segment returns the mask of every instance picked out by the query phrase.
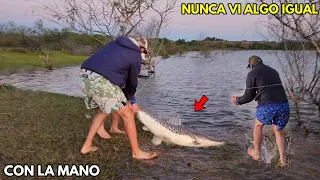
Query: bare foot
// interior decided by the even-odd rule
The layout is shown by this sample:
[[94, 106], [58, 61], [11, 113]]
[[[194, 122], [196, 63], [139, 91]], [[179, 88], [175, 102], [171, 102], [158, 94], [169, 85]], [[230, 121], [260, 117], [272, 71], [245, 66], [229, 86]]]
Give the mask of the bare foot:
[[126, 132], [121, 130], [117, 128], [111, 128], [109, 132], [111, 133], [118, 134], [126, 134]]
[[286, 164], [284, 160], [280, 162], [280, 168], [285, 168], [286, 166]]
[[142, 151], [139, 151], [141, 152], [137, 155], [132, 154], [133, 158], [140, 160], [146, 160], [153, 159], [157, 157], [158, 157], [157, 153], [154, 152], [150, 153]]
[[259, 161], [260, 160], [260, 156], [254, 149], [250, 148], [248, 148], [247, 153], [255, 160]]
[[88, 152], [93, 152], [98, 150], [98, 147], [95, 146], [85, 147], [86, 146], [82, 147], [81, 152], [83, 154], [90, 153]]
[[97, 132], [101, 138], [106, 139], [108, 139], [113, 138], [105, 131], [101, 131], [97, 130], [99, 131]]

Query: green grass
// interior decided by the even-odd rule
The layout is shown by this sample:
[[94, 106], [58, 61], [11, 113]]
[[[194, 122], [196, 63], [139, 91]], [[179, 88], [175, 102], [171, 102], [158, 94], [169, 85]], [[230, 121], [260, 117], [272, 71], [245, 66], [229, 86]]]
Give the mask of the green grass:
[[[80, 149], [85, 139], [91, 123], [93, 119], [86, 119], [85, 115], [90, 114], [93, 118], [95, 110], [86, 110], [83, 102], [80, 98], [70, 97], [52, 93], [25, 91], [10, 87], [6, 87], [6, 92], [0, 85], [0, 133], [0, 166], [1, 172], [6, 164], [40, 164], [45, 165], [50, 164], [54, 166], [58, 164], [96, 164], [100, 166], [100, 171], [99, 179], [105, 179], [120, 178], [122, 173], [135, 170], [136, 161], [132, 159], [129, 143], [126, 135], [113, 135], [113, 138], [109, 140], [104, 140], [96, 136], [94, 142], [99, 148], [96, 152], [85, 155], [80, 155]], [[138, 138], [140, 145], [146, 145], [150, 144], [151, 134], [141, 130], [141, 125], [137, 120]], [[107, 130], [111, 126], [108, 120], [105, 126]], [[2, 179], [3, 173], [0, 173], [0, 179]], [[119, 127], [123, 129], [122, 123]]]
[[[34, 54], [24, 53], [5, 51], [1, 50], [3, 51], [0, 51], [0, 71], [12, 71], [27, 70], [38, 69], [43, 68], [42, 64], [42, 60], [39, 56], [39, 54]], [[49, 57], [52, 61], [53, 63], [53, 67], [56, 68], [70, 66], [79, 65], [89, 56], [82, 56], [74, 55], [58, 51], [53, 51], [55, 52], [50, 52]]]

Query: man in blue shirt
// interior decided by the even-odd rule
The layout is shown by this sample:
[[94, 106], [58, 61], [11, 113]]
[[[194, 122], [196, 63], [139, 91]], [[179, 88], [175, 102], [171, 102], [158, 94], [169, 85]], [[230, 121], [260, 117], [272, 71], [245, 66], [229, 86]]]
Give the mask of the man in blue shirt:
[[90, 57], [81, 65], [81, 71], [80, 76], [82, 84], [82, 90], [87, 110], [88, 109], [98, 108], [98, 112], [94, 118], [86, 140], [81, 150], [82, 154], [95, 151], [99, 149], [91, 144], [96, 133], [97, 133], [103, 138], [110, 139], [110, 135], [104, 130], [104, 121], [109, 114], [116, 113], [123, 119], [125, 130], [131, 145], [132, 153], [133, 158], [140, 159], [149, 159], [157, 157], [156, 153], [143, 152], [139, 147], [137, 139], [136, 125], [134, 119], [134, 114], [140, 110], [135, 98], [136, 89], [138, 84], [138, 78], [142, 61], [142, 53], [148, 54], [147, 48], [148, 44], [146, 38], [139, 36], [133, 38], [124, 36], [121, 36], [112, 41]]

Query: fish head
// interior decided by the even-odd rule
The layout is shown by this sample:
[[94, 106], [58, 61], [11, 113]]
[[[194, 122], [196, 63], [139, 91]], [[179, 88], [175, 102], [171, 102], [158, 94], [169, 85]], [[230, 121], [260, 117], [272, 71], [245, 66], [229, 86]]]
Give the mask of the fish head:
[[222, 142], [216, 141], [212, 138], [206, 135], [197, 133], [195, 135], [194, 133], [194, 138], [196, 142], [195, 145], [196, 146], [206, 147], [207, 146], [220, 146], [225, 145], [225, 142]]

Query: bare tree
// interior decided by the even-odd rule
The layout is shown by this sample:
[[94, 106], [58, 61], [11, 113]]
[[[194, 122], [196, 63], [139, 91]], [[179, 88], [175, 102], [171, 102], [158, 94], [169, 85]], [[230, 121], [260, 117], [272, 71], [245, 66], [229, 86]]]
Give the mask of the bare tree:
[[71, 28], [71, 30], [79, 33], [92, 34], [102, 34], [108, 36], [128, 35], [132, 33], [133, 30], [139, 26], [144, 19], [145, 14], [157, 0], [54, 0], [48, 4], [46, 4], [39, 2], [40, 6], [36, 7], [37, 11], [39, 15], [66, 28]]
[[[227, 54], [228, 52], [225, 50], [217, 49], [213, 50], [213, 49], [208, 47], [208, 48], [200, 50], [199, 54], [206, 59], [210, 60], [208, 61], [213, 61], [218, 59], [221, 56], [223, 56]], [[200, 33], [199, 36], [199, 40], [203, 42], [204, 41], [206, 40], [205, 35], [204, 33]]]
[[[279, 13], [279, 14], [270, 15], [267, 23], [269, 31], [276, 40], [281, 41], [284, 46], [284, 58], [277, 54], [279, 58], [282, 69], [286, 77], [288, 89], [289, 90], [291, 99], [298, 105], [298, 102], [303, 101], [312, 103], [318, 106], [320, 117], [320, 67], [319, 69], [320, 61], [320, 50], [319, 46], [320, 38], [320, 15], [300, 14], [302, 15], [294, 14], [288, 15]], [[320, 10], [320, 0], [311, 0], [307, 2], [316, 4], [317, 10]], [[264, 0], [258, 0], [262, 3], [279, 3], [277, 0], [277, 2]], [[298, 0], [290, 1], [290, 3], [302, 3]], [[288, 3], [288, 1], [284, 0], [279, 2], [281, 3]], [[306, 49], [314, 49], [311, 52]]]
[[[75, 32], [89, 34], [102, 34], [111, 37], [115, 37], [121, 35], [129, 35], [142, 34], [147, 37], [149, 44], [149, 54], [145, 63], [146, 63], [151, 71], [155, 71], [156, 62], [154, 60], [161, 50], [164, 41], [159, 39], [160, 35], [163, 31], [176, 4], [177, 0], [53, 0], [50, 4], [44, 4], [39, 1], [40, 6], [36, 7], [37, 11], [39, 15], [63, 27], [68, 28]], [[106, 43], [92, 36], [89, 36], [104, 44]], [[144, 25], [144, 30], [140, 31], [142, 25]], [[155, 15], [150, 18], [150, 14]]]
[[160, 62], [156, 62], [155, 59], [159, 54], [163, 46], [165, 40], [164, 38], [160, 38], [161, 34], [162, 33], [163, 33], [163, 37], [166, 37], [166, 33], [164, 31], [168, 24], [170, 20], [170, 15], [173, 11], [177, 2], [177, 0], [165, 0], [163, 1], [157, 1], [157, 3], [152, 4], [151, 7], [153, 16], [147, 21], [143, 24], [144, 26], [139, 29], [135, 30], [137, 34], [144, 34], [148, 40], [149, 44], [149, 48], [148, 49], [149, 53], [144, 63], [146, 67], [151, 73], [155, 73], [155, 69], [156, 65]]

